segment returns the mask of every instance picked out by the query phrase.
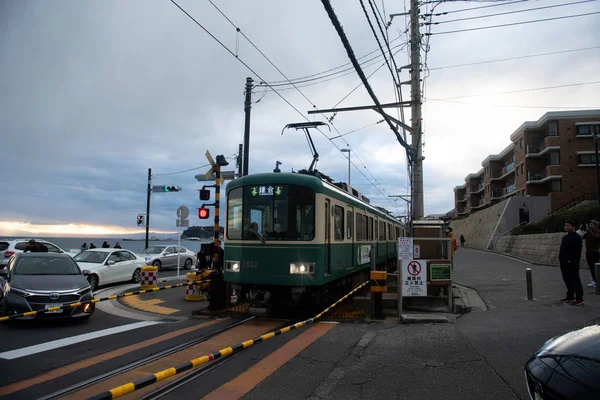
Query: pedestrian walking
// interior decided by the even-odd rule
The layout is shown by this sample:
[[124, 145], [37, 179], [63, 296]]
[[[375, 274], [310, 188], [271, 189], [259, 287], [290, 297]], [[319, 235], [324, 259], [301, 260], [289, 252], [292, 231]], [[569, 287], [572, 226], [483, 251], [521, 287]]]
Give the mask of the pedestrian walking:
[[102, 248], [110, 248], [110, 246], [108, 242], [106, 241], [104, 241], [103, 245], [102, 243]]
[[582, 250], [583, 241], [581, 237], [576, 231], [576, 224], [570, 220], [565, 221], [564, 229], [567, 233], [562, 239], [559, 254], [560, 267], [563, 280], [567, 288], [566, 298], [561, 299], [561, 302], [572, 302], [576, 306], [583, 305], [583, 289], [579, 273], [579, 266]]
[[592, 276], [592, 282], [586, 286], [591, 287], [596, 287], [597, 278], [595, 275], [595, 264], [600, 262], [600, 235], [599, 222], [596, 220], [591, 220], [588, 225], [582, 224], [579, 230], [583, 231], [583, 240], [585, 241], [586, 251], [586, 260]]
[[121, 246], [119, 242], [116, 242], [115, 246], [113, 247], [117, 249], [121, 249]]
[[464, 236], [462, 233], [460, 236], [461, 247], [464, 247], [465, 243], [465, 241], [466, 241]]

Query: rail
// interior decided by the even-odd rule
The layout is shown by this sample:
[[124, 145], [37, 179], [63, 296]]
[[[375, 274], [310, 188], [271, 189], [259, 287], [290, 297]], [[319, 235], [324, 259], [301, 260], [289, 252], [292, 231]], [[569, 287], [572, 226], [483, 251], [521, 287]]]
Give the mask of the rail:
[[318, 314], [314, 317], [262, 335], [256, 338], [204, 355], [200, 357], [181, 364], [158, 372], [147, 376], [136, 381], [127, 383], [104, 392], [89, 398], [88, 400], [112, 400], [126, 395], [138, 390], [149, 386], [153, 384], [184, 372], [192, 370], [208, 363], [237, 353], [253, 345], [298, 328], [316, 321], [339, 304], [365, 286], [370, 284], [371, 280], [368, 280], [360, 285]]
[[583, 201], [592, 200], [596, 200], [597, 198], [597, 194], [595, 193], [585, 193], [581, 195], [576, 197], [568, 203], [554, 211], [549, 213], [548, 215], [552, 215], [569, 210], [573, 208]]

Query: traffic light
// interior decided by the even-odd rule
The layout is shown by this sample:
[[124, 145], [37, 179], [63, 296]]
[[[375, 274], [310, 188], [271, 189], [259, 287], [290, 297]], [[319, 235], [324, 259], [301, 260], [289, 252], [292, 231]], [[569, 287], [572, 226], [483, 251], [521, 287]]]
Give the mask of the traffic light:
[[182, 188], [178, 186], [176, 186], [156, 185], [152, 187], [152, 191], [155, 192], [178, 192], [182, 190]]
[[143, 215], [138, 215], [137, 218], [137, 225], [139, 226], [143, 225], [144, 221], [144, 219]]
[[210, 200], [210, 194], [211, 196], [210, 190], [206, 189], [201, 189], [200, 192], [200, 200]]
[[201, 219], [208, 219], [210, 215], [210, 210], [206, 208], [202, 207], [198, 209], [198, 218]]

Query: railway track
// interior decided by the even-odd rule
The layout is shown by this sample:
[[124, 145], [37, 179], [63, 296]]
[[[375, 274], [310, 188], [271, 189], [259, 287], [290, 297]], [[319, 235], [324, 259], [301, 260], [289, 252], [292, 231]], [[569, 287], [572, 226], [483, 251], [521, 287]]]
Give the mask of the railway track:
[[[255, 315], [241, 320], [229, 325], [228, 326], [191, 340], [176, 345], [125, 365], [76, 384], [39, 398], [38, 400], [54, 400], [77, 392], [97, 384], [108, 379], [138, 368], [201, 343], [230, 330], [258, 318]], [[212, 364], [206, 367], [212, 367]]]

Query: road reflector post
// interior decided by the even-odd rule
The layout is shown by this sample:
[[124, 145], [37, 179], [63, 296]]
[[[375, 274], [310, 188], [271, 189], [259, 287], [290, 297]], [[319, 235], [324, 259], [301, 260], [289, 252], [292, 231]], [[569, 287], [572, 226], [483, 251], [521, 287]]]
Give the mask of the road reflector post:
[[370, 283], [371, 295], [373, 302], [374, 312], [373, 319], [384, 319], [383, 308], [382, 293], [387, 292], [387, 271], [370, 271]]
[[527, 296], [527, 300], [533, 300], [532, 278], [532, 272], [531, 268], [526, 268], [526, 276]]
[[158, 277], [157, 273], [158, 271], [158, 267], [152, 266], [141, 266], [141, 274], [140, 289], [144, 290], [158, 288]]
[[186, 274], [187, 281], [185, 297], [185, 301], [200, 301], [205, 300], [205, 296], [201, 291], [201, 286], [196, 283], [197, 276], [195, 272], [191, 272]]

